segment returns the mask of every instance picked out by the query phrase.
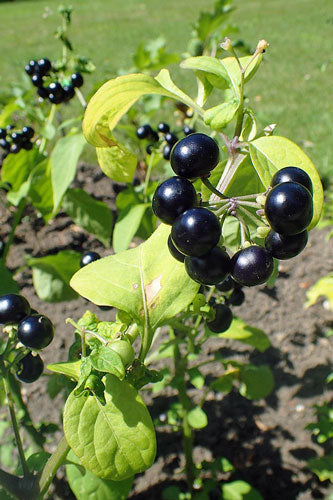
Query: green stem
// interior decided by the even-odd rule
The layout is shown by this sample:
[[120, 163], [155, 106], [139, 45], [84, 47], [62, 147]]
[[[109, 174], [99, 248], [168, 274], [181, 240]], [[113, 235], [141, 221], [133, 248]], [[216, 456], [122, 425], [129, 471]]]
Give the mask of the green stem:
[[150, 178], [153, 165], [154, 157], [155, 155], [153, 151], [152, 154], [150, 156], [148, 167], [146, 173], [144, 184], [144, 188], [143, 193], [145, 202], [147, 202], [147, 192]]
[[238, 209], [239, 210], [250, 219], [254, 222], [255, 225], [262, 225], [263, 223], [263, 222], [260, 218], [256, 216], [244, 207], [243, 206], [239, 206]]
[[67, 455], [70, 450], [70, 447], [67, 442], [65, 437], [63, 437], [54, 453], [50, 457], [47, 462], [42, 472], [39, 482], [40, 494], [40, 498], [43, 498], [47, 491], [59, 467], [64, 464]]
[[[178, 344], [175, 344], [173, 352], [175, 376], [179, 382], [177, 387], [178, 391], [178, 398], [182, 408], [182, 443], [185, 459], [185, 465], [186, 481], [191, 494], [193, 491], [193, 486], [195, 478], [195, 465], [193, 459], [193, 447], [194, 439], [193, 430], [189, 424], [188, 419], [188, 414], [192, 407], [191, 401], [186, 392], [186, 383], [185, 376], [187, 369], [187, 361], [186, 357], [182, 357]], [[170, 336], [173, 340], [175, 337], [173, 330], [170, 327]]]
[[87, 103], [82, 93], [79, 89], [79, 88], [76, 87], [75, 90], [75, 92], [81, 104], [84, 109], [87, 107]]
[[10, 247], [14, 239], [15, 231], [21, 220], [22, 215], [25, 208], [27, 204], [27, 201], [24, 197], [19, 203], [19, 204], [15, 213], [10, 233], [5, 246], [2, 258], [4, 264], [6, 264], [6, 260], [9, 252]]
[[[54, 119], [57, 107], [57, 105], [56, 104], [52, 104], [51, 107], [50, 112], [46, 121], [46, 126], [52, 123]], [[47, 141], [46, 137], [43, 137], [39, 149], [39, 153], [42, 154], [43, 154], [46, 148], [47, 142]]]
[[11, 419], [12, 427], [14, 432], [16, 443], [21, 464], [24, 477], [28, 477], [30, 475], [25, 458], [23, 447], [20, 435], [17, 421], [16, 416], [15, 409], [12, 397], [10, 384], [8, 378], [8, 373], [2, 361], [1, 362], [1, 369], [3, 377], [3, 382], [8, 405]]
[[7, 491], [16, 498], [20, 500], [35, 499], [38, 494], [36, 491], [35, 479], [31, 474], [29, 477], [23, 478], [13, 475], [0, 469], [0, 485]]
[[202, 177], [201, 180], [204, 185], [213, 193], [220, 198], [224, 199], [228, 199], [228, 197], [226, 196], [213, 186], [207, 178]]

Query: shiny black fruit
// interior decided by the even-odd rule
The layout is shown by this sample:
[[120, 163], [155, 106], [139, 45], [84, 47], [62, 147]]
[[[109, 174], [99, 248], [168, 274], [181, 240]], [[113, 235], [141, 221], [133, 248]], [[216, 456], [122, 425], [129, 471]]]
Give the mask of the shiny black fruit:
[[216, 285], [222, 281], [230, 274], [231, 268], [231, 260], [227, 253], [219, 247], [215, 247], [210, 251], [201, 257], [190, 257], [188, 255], [185, 259], [185, 267], [188, 274], [193, 280], [203, 285]]
[[278, 233], [271, 230], [268, 234], [265, 239], [265, 247], [270, 254], [274, 257], [280, 260], [284, 260], [292, 258], [302, 252], [306, 245], [308, 240], [308, 234], [307, 230], [297, 234], [293, 235], [283, 235]]
[[175, 145], [171, 153], [171, 166], [175, 173], [181, 177], [192, 178], [200, 177], [205, 175], [215, 168], [219, 160], [219, 149], [217, 144], [210, 136], [200, 133], [195, 133], [185, 137]]
[[191, 182], [186, 179], [175, 176], [165, 181], [157, 187], [153, 197], [152, 204], [153, 211], [158, 218], [166, 224], [172, 224], [178, 216], [195, 205], [197, 200], [196, 191]]
[[232, 257], [231, 261], [232, 269], [231, 274], [233, 279], [240, 284], [244, 286], [253, 286], [261, 284], [267, 281], [272, 273], [273, 269], [273, 259], [266, 249], [259, 246], [253, 245], [240, 250]]

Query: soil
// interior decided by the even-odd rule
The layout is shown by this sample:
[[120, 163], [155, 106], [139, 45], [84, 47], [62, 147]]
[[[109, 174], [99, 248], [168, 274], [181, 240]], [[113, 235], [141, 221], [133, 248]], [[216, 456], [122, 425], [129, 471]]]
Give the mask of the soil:
[[[195, 434], [195, 461], [226, 457], [237, 469], [230, 479], [243, 479], [258, 489], [265, 500], [309, 500], [315, 498], [327, 498], [333, 489], [328, 482], [322, 483], [306, 468], [307, 460], [323, 450], [303, 427], [315, 420], [313, 405], [332, 399], [332, 392], [324, 380], [332, 370], [332, 338], [324, 334], [333, 327], [333, 314], [321, 300], [309, 309], [304, 308], [307, 290], [318, 278], [333, 270], [333, 241], [325, 241], [326, 230], [315, 230], [310, 233], [309, 242], [302, 254], [292, 260], [281, 263], [279, 276], [273, 289], [263, 286], [245, 289], [246, 301], [242, 306], [233, 308], [234, 313], [251, 325], [263, 329], [269, 336], [272, 346], [263, 354], [237, 342], [212, 338], [205, 347], [205, 356], [219, 349], [224, 357], [251, 361], [256, 364], [268, 364], [275, 376], [275, 389], [265, 400], [251, 401], [242, 397], [234, 390], [228, 395], [209, 393], [204, 408], [208, 416], [208, 426]], [[38, 257], [66, 249], [81, 251], [94, 250], [104, 256], [112, 253], [61, 213], [47, 227], [28, 207], [23, 221], [17, 231], [8, 262], [10, 268], [15, 271], [24, 264], [24, 254]], [[82, 298], [66, 303], [51, 304], [40, 301], [34, 292], [30, 270], [22, 269], [16, 276], [22, 293], [30, 302], [32, 307], [49, 317], [55, 325], [56, 335], [53, 343], [42, 352], [45, 363], [67, 360], [67, 351], [72, 342], [73, 328], [64, 322], [67, 317], [78, 319], [87, 308], [96, 313], [103, 320], [114, 318], [114, 310], [104, 311]], [[155, 464], [145, 473], [137, 476], [130, 497], [134, 500], [154, 500], [162, 498], [162, 491], [166, 486], [177, 485], [185, 490], [184, 476], [181, 471], [183, 463], [180, 435], [165, 427], [157, 428], [158, 451]], [[40, 420], [59, 423], [63, 402], [61, 394], [51, 401], [45, 390], [45, 376], [34, 384], [24, 387], [24, 394], [35, 422]], [[113, 211], [115, 195], [111, 181], [103, 176], [97, 166], [81, 165], [73, 187], [82, 187], [97, 198], [105, 201]], [[154, 419], [165, 413], [174, 395], [170, 389], [156, 395], [143, 394]], [[60, 474], [52, 498], [74, 498]], [[0, 237], [7, 238], [12, 218], [9, 212], [0, 215]], [[195, 401], [200, 397], [199, 391], [193, 389], [191, 393]], [[219, 366], [211, 366], [210, 371], [215, 374]], [[219, 498], [218, 492], [210, 497]]]

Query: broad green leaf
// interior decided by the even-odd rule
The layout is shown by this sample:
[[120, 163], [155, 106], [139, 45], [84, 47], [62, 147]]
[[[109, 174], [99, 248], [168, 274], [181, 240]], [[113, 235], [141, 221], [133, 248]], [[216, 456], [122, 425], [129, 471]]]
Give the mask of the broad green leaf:
[[320, 481], [324, 481], [328, 480], [333, 484], [333, 453], [316, 458], [308, 460], [308, 465], [309, 469], [317, 475]]
[[206, 413], [198, 406], [189, 411], [188, 415], [187, 413], [187, 418], [188, 422], [192, 428], [199, 429], [206, 427], [208, 423], [208, 421]]
[[228, 338], [238, 340], [246, 344], [248, 344], [256, 348], [261, 352], [263, 352], [271, 345], [269, 340], [266, 334], [261, 330], [255, 327], [250, 326], [240, 319], [235, 317], [232, 322], [230, 328], [225, 332], [218, 335], [219, 337], [224, 338]]
[[172, 257], [168, 249], [167, 242], [171, 227], [162, 223], [149, 239], [138, 247], [98, 260], [83, 268], [72, 277], [71, 286], [80, 294], [96, 304], [114, 306], [129, 313], [141, 327], [142, 343], [142, 351], [141, 356], [145, 356], [150, 346], [154, 330], [188, 306], [198, 291], [199, 285], [190, 279], [185, 270], [183, 264]]
[[146, 210], [152, 204], [148, 203], [142, 204], [141, 202], [140, 204], [128, 207], [128, 209], [121, 212], [117, 220], [114, 228], [112, 241], [114, 250], [117, 253], [126, 250], [136, 233], [140, 225], [143, 216]]
[[63, 208], [67, 215], [72, 218], [75, 223], [91, 234], [95, 235], [106, 247], [110, 246], [113, 217], [112, 212], [108, 206], [103, 202], [97, 200], [78, 187], [77, 189], [69, 189], [64, 196], [63, 201]]
[[183, 61], [180, 65], [182, 68], [187, 69], [198, 70], [205, 74], [210, 81], [211, 76], [209, 75], [214, 75], [219, 78], [213, 80], [211, 83], [213, 85], [225, 89], [229, 87], [231, 83], [229, 76], [223, 64], [222, 60], [215, 58], [207, 56], [199, 56], [195, 57], [191, 57]]
[[41, 451], [34, 453], [28, 457], [27, 461], [27, 465], [30, 472], [41, 472], [51, 455], [48, 453], [44, 451]]
[[307, 308], [315, 304], [319, 297], [325, 296], [329, 303], [331, 309], [333, 310], [333, 274], [329, 274], [320, 279], [311, 287], [309, 289], [306, 294], [307, 300], [305, 305]]
[[32, 150], [28, 151], [23, 149], [17, 154], [9, 154], [3, 163], [1, 171], [1, 180], [4, 182], [9, 182], [12, 186], [12, 191], [18, 191], [22, 183], [27, 180], [31, 172], [34, 167], [43, 157], [39, 154], [37, 149], [33, 148]]
[[312, 180], [313, 188], [314, 212], [312, 221], [308, 229], [313, 228], [317, 223], [321, 213], [323, 202], [323, 192], [321, 180], [310, 158], [294, 143], [285, 137], [277, 136], [267, 136], [258, 138], [251, 142], [249, 148], [252, 162], [265, 188], [269, 187], [273, 175], [280, 169], [289, 166], [296, 166], [306, 171]]
[[80, 370], [81, 362], [80, 360], [76, 361], [73, 361], [56, 363], [47, 365], [47, 369], [48, 369], [53, 372], [65, 375], [76, 380], [78, 380], [80, 376], [81, 372]]
[[191, 384], [198, 389], [200, 389], [204, 386], [205, 380], [204, 376], [202, 374], [198, 368], [192, 368], [188, 370], [188, 374], [190, 379]]
[[53, 209], [53, 194], [51, 178], [51, 165], [49, 160], [45, 159], [36, 166], [31, 173], [29, 180], [30, 185], [29, 188], [28, 195], [34, 207], [42, 214], [45, 221], [48, 222], [52, 215]]
[[163, 68], [155, 78], [156, 81], [165, 89], [170, 92], [173, 98], [179, 100], [184, 103], [191, 108], [198, 112], [199, 115], [202, 115], [203, 111], [191, 98], [175, 85], [171, 78], [168, 70]]
[[121, 380], [123, 380], [125, 373], [125, 369], [120, 355], [112, 349], [101, 345], [98, 349], [94, 349], [90, 354], [89, 358], [93, 367], [98, 371], [109, 373], [115, 376]]
[[90, 100], [86, 109], [83, 124], [83, 132], [88, 142], [97, 147], [105, 147], [110, 145], [109, 133], [117, 124], [120, 119], [137, 100], [142, 96], [146, 94], [157, 94], [172, 97], [172, 94], [166, 90], [151, 76], [144, 74], [131, 74], [118, 77], [103, 84]]
[[122, 144], [115, 142], [114, 145], [110, 145], [109, 147], [97, 147], [96, 150], [97, 158], [101, 169], [106, 176], [117, 182], [126, 182], [128, 183], [132, 181], [137, 165], [137, 157]]
[[264, 398], [270, 394], [274, 387], [274, 378], [270, 368], [266, 365], [257, 366], [249, 364], [243, 367], [240, 372], [240, 378], [242, 383], [239, 391], [241, 395], [249, 399], [254, 400], [260, 399]]
[[53, 191], [53, 197], [54, 211], [57, 211], [64, 195], [75, 176], [78, 161], [86, 142], [82, 133], [77, 134], [64, 137], [58, 140], [51, 154], [51, 172]]
[[231, 390], [233, 385], [233, 382], [235, 378], [238, 374], [238, 370], [231, 370], [226, 372], [211, 383], [210, 386], [213, 390], [220, 392], [223, 392], [228, 394]]
[[76, 497], [81, 500], [126, 500], [130, 491], [134, 479], [131, 477], [122, 481], [113, 481], [102, 479], [83, 467], [78, 459], [72, 451], [70, 451], [67, 458], [73, 463], [66, 465], [66, 475], [71, 489]]
[[235, 481], [226, 483], [222, 485], [222, 496], [223, 500], [263, 500], [263, 497], [260, 495], [259, 491], [246, 482], [241, 480], [237, 480]]
[[17, 293], [19, 292], [19, 288], [16, 282], [13, 278], [12, 275], [5, 265], [4, 265], [2, 261], [0, 259], [0, 295], [2, 295], [10, 293]]
[[132, 386], [112, 375], [105, 375], [105, 394], [106, 404], [102, 405], [94, 395], [74, 397], [73, 391], [67, 400], [64, 411], [64, 433], [69, 445], [80, 460], [81, 464], [94, 474], [103, 479], [108, 479], [119, 481], [129, 478], [151, 466], [154, 460], [156, 451], [156, 439], [152, 421], [144, 402], [138, 392]]
[[70, 280], [74, 274], [80, 267], [81, 254], [70, 250], [59, 251], [56, 255], [51, 255], [39, 258], [31, 258], [27, 259], [27, 265], [33, 268], [33, 281], [36, 292], [39, 298], [47, 302], [58, 302], [76, 299], [77, 295], [69, 284]]
[[205, 111], [204, 116], [204, 121], [206, 125], [216, 130], [222, 129], [231, 121], [232, 121], [238, 109], [240, 102], [238, 98], [235, 98], [230, 101], [223, 103]]
[[[260, 64], [262, 61], [262, 54], [260, 54], [254, 58], [250, 64], [252, 56], [244, 56], [239, 58], [240, 63], [243, 68], [247, 67], [245, 74], [245, 82], [248, 82], [255, 74], [258, 69]], [[238, 63], [234, 57], [228, 57], [221, 60], [226, 70], [231, 81], [235, 82], [238, 85], [240, 85], [241, 79], [241, 72]]]

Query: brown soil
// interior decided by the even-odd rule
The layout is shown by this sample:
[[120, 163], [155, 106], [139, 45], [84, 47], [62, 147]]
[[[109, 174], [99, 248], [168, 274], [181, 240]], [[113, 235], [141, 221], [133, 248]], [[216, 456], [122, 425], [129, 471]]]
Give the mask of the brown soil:
[[[333, 327], [333, 314], [320, 302], [308, 309], [303, 308], [307, 290], [318, 278], [333, 270], [333, 243], [325, 240], [325, 230], [313, 230], [310, 235], [308, 246], [300, 256], [283, 263], [275, 287], [269, 290], [264, 286], [246, 290], [246, 302], [240, 307], [234, 308], [234, 313], [250, 324], [265, 330], [271, 341], [271, 347], [262, 354], [239, 343], [220, 339], [211, 339], [205, 347], [205, 355], [218, 349], [225, 357], [248, 360], [257, 364], [268, 364], [275, 375], [275, 389], [266, 400], [253, 402], [243, 398], [235, 391], [225, 396], [209, 393], [204, 409], [208, 415], [209, 425], [195, 435], [195, 457], [197, 461], [224, 456], [237, 468], [231, 479], [244, 479], [257, 488], [265, 500], [307, 500], [327, 497], [333, 490], [329, 483], [320, 483], [306, 467], [307, 460], [322, 450], [303, 427], [314, 419], [313, 405], [332, 399], [332, 393], [324, 380], [332, 370], [332, 337], [326, 337], [324, 332]], [[8, 263], [12, 271], [22, 265], [24, 255], [40, 256], [66, 249], [99, 251], [103, 257], [112, 252], [71, 222], [65, 214], [61, 213], [46, 227], [29, 209], [18, 230]], [[112, 319], [114, 311], [103, 311], [81, 298], [68, 303], [48, 304], [40, 301], [34, 292], [30, 271], [26, 269], [16, 275], [22, 292], [34, 308], [50, 317], [55, 324], [56, 334], [54, 342], [42, 352], [46, 363], [66, 360], [68, 348], [72, 341], [73, 329], [63, 321], [68, 317], [78, 319], [88, 307], [102, 319]], [[157, 431], [158, 451], [155, 464], [145, 473], [136, 478], [131, 498], [137, 500], [154, 500], [162, 498], [162, 490], [173, 483], [185, 488], [184, 478], [181, 472], [183, 461], [180, 436], [161, 426]], [[45, 392], [45, 377], [33, 384], [23, 387], [34, 421], [43, 420], [59, 423], [63, 400], [59, 394], [52, 402]], [[81, 186], [114, 209], [114, 194], [111, 182], [102, 175], [98, 168], [82, 165], [75, 186]], [[170, 390], [153, 397], [144, 392], [152, 417], [156, 418], [166, 411], [174, 394]], [[53, 498], [74, 498], [62, 480], [58, 480]], [[11, 222], [10, 213], [1, 216], [0, 237], [6, 238]], [[193, 398], [198, 398], [198, 391], [192, 390]], [[210, 498], [221, 498], [217, 492]], [[211, 367], [215, 375], [217, 367]]]

